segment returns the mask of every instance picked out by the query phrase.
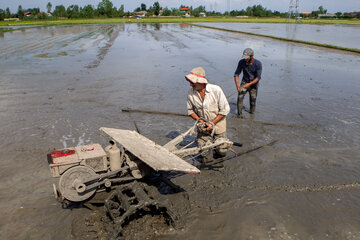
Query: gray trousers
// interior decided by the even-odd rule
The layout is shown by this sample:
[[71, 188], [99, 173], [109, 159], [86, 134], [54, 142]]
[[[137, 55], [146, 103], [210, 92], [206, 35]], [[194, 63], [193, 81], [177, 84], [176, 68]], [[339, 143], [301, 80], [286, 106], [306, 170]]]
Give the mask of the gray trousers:
[[[226, 138], [226, 132], [219, 134], [214, 134], [213, 138], [210, 134], [204, 133], [202, 133], [198, 132], [197, 139], [198, 145], [200, 148], [204, 146], [208, 143], [212, 143], [216, 141], [217, 139], [222, 138]], [[205, 161], [208, 160], [210, 161], [212, 158], [212, 149], [207, 149], [200, 152], [201, 155]], [[220, 156], [225, 156], [227, 152], [228, 149], [225, 147], [221, 145], [220, 145], [215, 148], [216, 155], [217, 154]]]
[[240, 89], [240, 90], [238, 93], [237, 107], [238, 111], [238, 115], [242, 115], [243, 101], [244, 98], [247, 92], [248, 93], [249, 91], [250, 110], [250, 113], [254, 113], [255, 111], [256, 102], [257, 94], [257, 87], [250, 87], [246, 89], [242, 87], [243, 83], [242, 82]]

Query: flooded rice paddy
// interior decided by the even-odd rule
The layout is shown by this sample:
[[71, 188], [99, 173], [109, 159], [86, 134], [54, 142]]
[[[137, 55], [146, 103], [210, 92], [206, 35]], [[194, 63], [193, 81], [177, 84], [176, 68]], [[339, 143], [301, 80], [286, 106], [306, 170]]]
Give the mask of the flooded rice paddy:
[[277, 24], [255, 23], [200, 23], [203, 25], [214, 27], [247, 32], [284, 38], [320, 43], [343, 47], [360, 49], [359, 41], [360, 37], [360, 25], [355, 25], [336, 24], [326, 25], [304, 24]]
[[[183, 175], [171, 180], [187, 191], [189, 208], [181, 218], [184, 223], [180, 229], [155, 237], [160, 239], [360, 239], [360, 83], [360, 57], [356, 54], [245, 35], [207, 29], [180, 24], [121, 24], [117, 25], [82, 25], [47, 27], [8, 32], [0, 35], [0, 164], [0, 239], [78, 239], [75, 220], [90, 212], [85, 209], [62, 209], [53, 197], [51, 177], [45, 155], [52, 149], [99, 142], [104, 145], [107, 139], [98, 129], [102, 126], [135, 130], [135, 122], [142, 134], [160, 144], [170, 141], [166, 136], [171, 131], [183, 132], [194, 123], [187, 117], [157, 115], [121, 112], [126, 108], [185, 113], [186, 97], [189, 87], [183, 76], [194, 67], [203, 66], [210, 82], [220, 85], [228, 97], [235, 91], [233, 75], [243, 49], [249, 47], [254, 49], [256, 58], [263, 62], [263, 74], [260, 85], [256, 115], [242, 120], [235, 118], [236, 96], [229, 97], [231, 112], [228, 118], [228, 138], [244, 145], [233, 149], [241, 155], [235, 158], [231, 152], [222, 162], [202, 171], [200, 175]], [[250, 152], [245, 150], [271, 142], [275, 143]], [[184, 198], [179, 198], [174, 207], [182, 208]], [[323, 31], [329, 26], [315, 26]]]

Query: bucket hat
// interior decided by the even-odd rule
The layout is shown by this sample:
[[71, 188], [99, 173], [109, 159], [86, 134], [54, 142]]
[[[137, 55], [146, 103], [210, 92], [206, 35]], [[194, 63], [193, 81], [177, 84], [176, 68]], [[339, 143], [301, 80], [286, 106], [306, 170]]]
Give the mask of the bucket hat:
[[254, 55], [254, 51], [250, 48], [246, 48], [243, 52], [242, 58], [246, 59], [249, 58], [249, 57]]
[[206, 84], [208, 83], [208, 81], [205, 77], [205, 70], [201, 67], [196, 67], [191, 70], [190, 74], [186, 75], [185, 78], [187, 80], [193, 83], [197, 83]]

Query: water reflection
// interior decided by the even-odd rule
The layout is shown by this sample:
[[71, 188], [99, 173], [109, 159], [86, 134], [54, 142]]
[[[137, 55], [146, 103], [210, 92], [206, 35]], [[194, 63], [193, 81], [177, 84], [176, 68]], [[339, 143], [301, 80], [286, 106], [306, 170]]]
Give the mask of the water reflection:
[[360, 33], [360, 25], [351, 24], [353, 25], [326, 25], [304, 24], [280, 24], [258, 23], [198, 23], [204, 25], [228, 29], [254, 33], [294, 39], [328, 44], [350, 48], [355, 48], [360, 49], [359, 45]]
[[[284, 68], [284, 74], [286, 80], [287, 78], [290, 82], [292, 78], [291, 79], [292, 64], [293, 58], [294, 44], [290, 43], [289, 42], [286, 46], [286, 52], [285, 59], [286, 57]], [[298, 24], [287, 24], [286, 27], [286, 37], [289, 39], [296, 39], [297, 29]]]
[[155, 30], [160, 30], [162, 25], [159, 23], [155, 23], [150, 25], [153, 26]]

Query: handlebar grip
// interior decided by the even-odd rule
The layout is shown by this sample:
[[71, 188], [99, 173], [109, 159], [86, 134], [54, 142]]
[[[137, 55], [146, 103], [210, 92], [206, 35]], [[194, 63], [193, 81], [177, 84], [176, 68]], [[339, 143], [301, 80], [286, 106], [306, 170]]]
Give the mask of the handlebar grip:
[[196, 121], [195, 125], [200, 121], [198, 120], [203, 120], [205, 122], [210, 123], [213, 127], [211, 134], [211, 136], [214, 136], [215, 132], [215, 124], [208, 120], [201, 117], [199, 117]]

